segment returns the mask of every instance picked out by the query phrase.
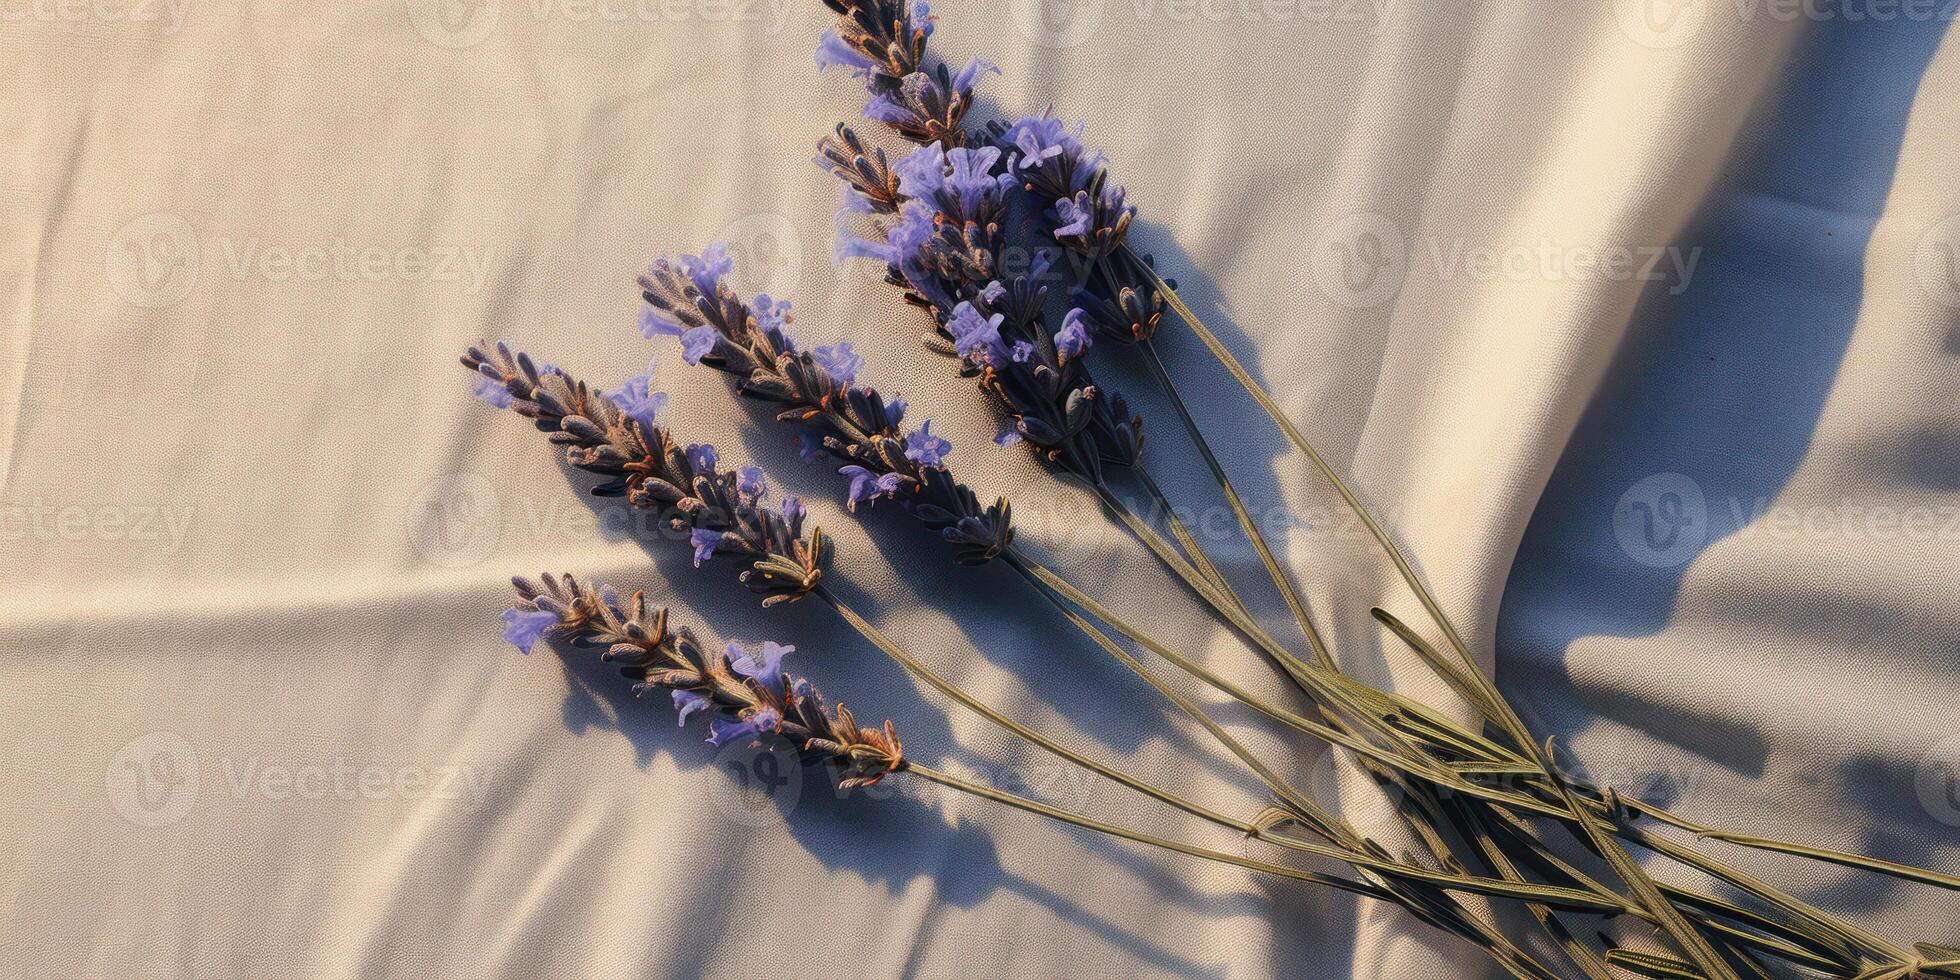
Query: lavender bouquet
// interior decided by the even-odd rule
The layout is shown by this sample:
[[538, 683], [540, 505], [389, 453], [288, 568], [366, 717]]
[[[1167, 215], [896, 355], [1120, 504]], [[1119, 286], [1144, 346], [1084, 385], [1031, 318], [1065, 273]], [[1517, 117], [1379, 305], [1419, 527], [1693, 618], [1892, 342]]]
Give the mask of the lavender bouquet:
[[[671, 429], [649, 372], [603, 391], [500, 343], [464, 355], [483, 401], [531, 419], [572, 465], [603, 478], [592, 491], [655, 513], [695, 562], [741, 562], [740, 582], [767, 607], [815, 596], [869, 643], [940, 695], [1061, 761], [1326, 871], [1159, 836], [930, 768], [908, 754], [891, 723], [869, 728], [782, 666], [795, 647], [771, 642], [712, 654], [636, 591], [629, 600], [568, 575], [518, 581], [504, 636], [526, 653], [541, 640], [595, 649], [646, 691], [667, 694], [683, 726], [699, 713], [717, 746], [783, 737], [844, 791], [890, 779], [914, 778], [1104, 835], [1399, 905], [1417, 921], [1469, 941], [1514, 977], [1960, 977], [1960, 948], [1882, 937], [1707, 853], [1702, 840], [1800, 856], [1931, 886], [1960, 889], [1953, 875], [1713, 828], [1634, 796], [1571, 777], [1485, 674], [1391, 536], [1128, 236], [1137, 210], [1083, 134], [1050, 114], [972, 122], [975, 88], [997, 68], [977, 58], [956, 69], [931, 57], [934, 20], [923, 1], [823, 0], [838, 19], [817, 50], [818, 65], [846, 69], [867, 91], [862, 113], [912, 149], [890, 154], [842, 123], [820, 141], [816, 162], [843, 182], [837, 260], [874, 263], [927, 331], [926, 347], [1000, 415], [999, 451], [1029, 451], [1054, 478], [1084, 485], [1141, 550], [1307, 701], [1297, 712], [1208, 668], [1178, 642], [1151, 635], [1016, 538], [1011, 501], [986, 499], [955, 475], [952, 445], [868, 381], [866, 358], [847, 343], [800, 348], [788, 300], [739, 295], [725, 248], [654, 262], [640, 278], [645, 338], [671, 338], [683, 362], [726, 374], [733, 394], [768, 406], [806, 461], [834, 469], [846, 517], [884, 503], [912, 515], [962, 566], [1001, 562], [1082, 636], [1080, 654], [1111, 657], [1196, 723], [1271, 794], [1260, 812], [1233, 815], [1078, 751], [952, 683], [838, 595], [832, 543], [798, 497], [771, 502], [770, 478], [758, 466], [725, 466], [714, 446], [686, 443]], [[1168, 323], [1191, 331], [1337, 492], [1417, 599], [1419, 628], [1363, 595], [1373, 617], [1475, 712], [1473, 724], [1348, 674], [1220, 463], [1154, 340]], [[1170, 403], [1301, 635], [1288, 644], [1264, 628], [1150, 475], [1140, 414], [1090, 369], [1114, 348], [1134, 348]], [[1298, 753], [1335, 750], [1381, 791], [1409, 845], [1398, 852], [1283, 777], [1279, 761], [1251, 750], [1165, 676], [1168, 670], [1209, 687], [1292, 735]], [[1687, 869], [1730, 896], [1668, 881], [1661, 864]]]

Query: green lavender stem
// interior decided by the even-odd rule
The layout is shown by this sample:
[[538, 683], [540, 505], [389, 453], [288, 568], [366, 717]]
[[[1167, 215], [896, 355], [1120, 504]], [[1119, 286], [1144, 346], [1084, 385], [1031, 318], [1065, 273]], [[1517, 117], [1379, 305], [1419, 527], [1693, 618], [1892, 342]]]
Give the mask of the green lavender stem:
[[1239, 611], [1249, 615], [1249, 611], [1205, 550], [1146, 468], [1139, 465], [1132, 472], [1150, 495], [1157, 510], [1165, 515], [1165, 522], [1185, 556], [1200, 573], [1204, 575], [1221, 594], [1232, 601]]
[[1141, 343], [1146, 355], [1146, 362], [1169, 397], [1175, 411], [1218, 485], [1243, 532], [1259, 557], [1274, 585], [1281, 595], [1319, 662], [1328, 669], [1334, 669], [1334, 662], [1330, 652], [1287, 574], [1274, 555], [1258, 525], [1243, 503], [1158, 355], [1153, 340], [1146, 340]]
[[1250, 825], [1158, 788], [1119, 770], [1086, 757], [1015, 721], [945, 679], [900, 647], [826, 587], [819, 586], [815, 592], [867, 640], [906, 670], [958, 703], [998, 726], [1068, 762], [1105, 777], [1206, 821], [1242, 833], [1251, 830]]
[[1586, 892], [1552, 886], [1529, 885], [1439, 872], [1376, 857], [1367, 853], [1265, 835], [1257, 826], [1216, 812], [1073, 751], [1011, 719], [946, 680], [907, 653], [824, 586], [814, 590], [854, 628], [897, 663], [950, 698], [1027, 741], [1063, 759], [1221, 827], [1303, 852], [1398, 877], [1446, 888], [1497, 897], [1549, 902], [1584, 911], [1622, 913], [1626, 906]]
[[[1173, 309], [1292, 442], [1315, 464], [1377, 541], [1468, 670], [1466, 675], [1496, 715], [1500, 726], [1539, 764], [1591, 843], [1658, 918], [1661, 927], [1705, 974], [1724, 980], [1740, 980], [1731, 967], [1679, 915], [1655, 884], [1616, 841], [1600, 831], [1600, 823], [1591, 817], [1481, 669], [1454, 626], [1396, 546], [1335, 471], [1278, 408], [1272, 399], [1169, 285], [1146, 264], [1141, 263]], [[1894, 947], [1885, 950], [1888, 955], [1896, 951]]]
[[[909, 761], [904, 771], [955, 790], [1095, 832], [1242, 869], [1322, 885], [1369, 898], [1409, 907], [1408, 903], [1382, 886], [1259, 861], [1134, 831], [955, 777]], [[1501, 937], [1466, 934], [1512, 975], [1530, 980], [1557, 980], [1554, 974]], [[1431, 913], [1415, 907], [1409, 909], [1420, 917], [1440, 926]], [[1462, 935], [1458, 928], [1443, 926]]]

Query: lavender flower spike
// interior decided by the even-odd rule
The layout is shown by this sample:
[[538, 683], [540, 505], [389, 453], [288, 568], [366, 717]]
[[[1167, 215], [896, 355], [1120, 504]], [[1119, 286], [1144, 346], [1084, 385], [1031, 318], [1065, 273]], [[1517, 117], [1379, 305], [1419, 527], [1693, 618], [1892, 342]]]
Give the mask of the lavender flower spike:
[[902, 79], [920, 69], [933, 21], [926, 3], [919, 0], [823, 0], [828, 7], [840, 15], [836, 28], [824, 35], [816, 57], [820, 69], [837, 64], [851, 69], [875, 92], [891, 90]]
[[1004, 499], [984, 508], [971, 490], [956, 480], [944, 463], [951, 444], [930, 433], [930, 423], [910, 435], [899, 430], [905, 405], [855, 381], [863, 359], [845, 345], [798, 353], [790, 340], [788, 315], [766, 317], [740, 301], [724, 283], [711, 298], [677, 281], [680, 273], [658, 264], [640, 281], [646, 301], [663, 315], [682, 316], [689, 310], [712, 310], [718, 335], [715, 355], [703, 362], [737, 379], [742, 395], [779, 404], [778, 421], [798, 426], [797, 445], [806, 462], [830, 454], [844, 458], [839, 473], [850, 481], [847, 499], [850, 506], [891, 498], [959, 549], [959, 561], [971, 564], [987, 562], [1005, 552], [1013, 540], [1010, 508]]
[[[740, 580], [767, 605], [794, 601], [816, 589], [829, 556], [828, 538], [817, 528], [804, 533], [802, 511], [786, 507], [780, 512], [760, 507], [757, 495], [744, 493], [739, 474], [722, 471], [712, 446], [683, 446], [664, 428], [638, 416], [629, 416], [614, 398], [594, 392], [588, 385], [559, 370], [540, 370], [529, 356], [500, 344], [488, 349], [473, 347], [461, 361], [477, 375], [499, 382], [510, 399], [509, 409], [530, 419], [559, 446], [570, 464], [608, 479], [591, 491], [596, 495], [622, 497], [636, 507], [659, 511], [668, 527], [687, 534], [697, 565], [719, 554], [739, 554], [749, 565]], [[535, 639], [520, 631], [513, 640]]]
[[709, 656], [688, 630], [670, 628], [667, 610], [649, 608], [641, 591], [622, 603], [609, 590], [593, 589], [569, 575], [546, 575], [538, 582], [514, 579], [519, 605], [510, 612], [529, 621], [547, 624], [546, 631], [568, 637], [575, 647], [601, 649], [601, 659], [621, 665], [624, 675], [636, 681], [635, 692], [669, 691], [683, 727], [692, 714], [709, 713], [710, 740], [718, 745], [779, 735], [795, 746], [806, 764], [825, 763], [837, 770], [840, 788], [867, 786], [908, 767], [901, 742], [889, 720], [880, 728], [862, 729], [846, 707], [829, 708], [807, 680], [780, 671], [780, 656], [793, 648], [763, 643], [764, 658], [776, 650], [774, 670], [744, 671], [727, 656]]

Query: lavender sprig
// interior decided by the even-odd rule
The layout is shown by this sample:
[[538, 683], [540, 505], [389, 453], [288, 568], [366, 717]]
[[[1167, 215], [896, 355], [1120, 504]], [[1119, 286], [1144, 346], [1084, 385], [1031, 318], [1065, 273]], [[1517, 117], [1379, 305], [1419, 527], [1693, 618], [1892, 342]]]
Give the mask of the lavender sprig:
[[572, 576], [546, 574], [537, 582], [518, 577], [512, 581], [520, 602], [504, 615], [519, 635], [505, 634], [527, 653], [538, 638], [564, 638], [577, 647], [604, 649], [600, 659], [620, 665], [623, 675], [635, 680], [635, 696], [661, 691], [671, 694], [681, 726], [697, 711], [709, 714], [709, 741], [718, 746], [778, 733], [796, 745], [805, 763], [829, 762], [838, 768], [841, 788], [868, 786], [908, 767], [901, 740], [889, 719], [881, 728], [862, 728], [842, 703], [831, 709], [807, 680], [782, 671], [781, 657], [795, 649], [766, 641], [753, 653], [731, 643], [723, 654], [708, 655], [685, 628], [670, 628], [667, 609], [649, 607], [641, 590], [622, 603], [610, 589], [593, 589]]
[[1122, 343], [1148, 342], [1162, 323], [1165, 301], [1156, 287], [1151, 257], [1138, 258], [1124, 246], [1137, 209], [1128, 203], [1125, 189], [1110, 184], [1104, 155], [1084, 148], [1080, 123], [1072, 131], [1046, 111], [1008, 123], [990, 121], [984, 128], [986, 141], [1008, 152], [1006, 165], [1025, 191], [1042, 204], [1050, 234], [1070, 253], [1083, 281], [1071, 292], [1071, 298], [1100, 336]]
[[[1090, 344], [1084, 312], [1071, 310], [1060, 330], [1050, 332], [1045, 306], [1052, 255], [1038, 252], [1023, 275], [1006, 275], [999, 262], [1006, 250], [1007, 198], [1015, 183], [1002, 167], [998, 147], [952, 148], [929, 142], [891, 167], [882, 154], [868, 155], [855, 133], [843, 125], [820, 143], [818, 163], [847, 182], [845, 207], [840, 213], [840, 259], [867, 258], [885, 263], [889, 280], [908, 288], [912, 301], [932, 311], [942, 351], [956, 354], [1011, 419], [1001, 443], [1026, 441], [1038, 454], [1099, 487], [1104, 486], [1103, 465], [1135, 466], [1142, 450], [1142, 423], [1119, 393], [1097, 386], [1082, 359]], [[849, 217], [864, 214], [883, 240], [859, 238], [847, 225]]]
[[[685, 628], [669, 628], [667, 610], [649, 608], [641, 591], [622, 604], [610, 589], [595, 590], [572, 577], [546, 574], [540, 583], [514, 578], [519, 603], [504, 614], [526, 654], [538, 639], [564, 638], [576, 647], [605, 648], [600, 659], [622, 665], [622, 673], [635, 680], [635, 695], [664, 690], [672, 696], [682, 727], [694, 712], [709, 711], [710, 743], [722, 745], [779, 734], [794, 743], [805, 764], [829, 763], [837, 768], [840, 789], [870, 786], [893, 774], [908, 773], [955, 790], [1106, 835], [1260, 873], [1317, 884], [1384, 901], [1405, 901], [1401, 896], [1374, 884], [1265, 862], [1135, 831], [943, 773], [908, 760], [893, 724], [888, 719], [881, 728], [863, 728], [843, 704], [830, 709], [808, 680], [781, 671], [781, 656], [793, 650], [766, 643], [755, 653], [731, 644], [724, 655], [708, 655]], [[1436, 876], [1445, 887], [1479, 888], [1477, 881]], [[1385, 864], [1368, 855], [1355, 854], [1364, 866]], [[1233, 825], [1254, 834], [1270, 832], [1250, 824]], [[1568, 893], [1574, 901], [1587, 901], [1577, 893]]]
[[818, 66], [842, 65], [849, 68], [874, 91], [888, 91], [920, 68], [934, 20], [923, 0], [823, 0], [830, 9], [840, 15], [836, 26], [824, 35], [817, 53]]
[[[789, 335], [790, 304], [763, 297], [746, 304], [723, 279], [728, 268], [686, 255], [678, 262], [658, 259], [639, 280], [649, 317], [674, 322], [684, 340], [690, 330], [713, 330], [713, 343], [692, 360], [736, 377], [742, 395], [779, 405], [778, 421], [813, 425], [801, 438], [807, 460], [827, 451], [847, 461], [838, 471], [850, 479], [850, 507], [891, 498], [956, 547], [962, 564], [980, 564], [1001, 555], [1013, 542], [1011, 510], [1004, 498], [984, 508], [971, 489], [956, 480], [944, 461], [951, 444], [931, 432], [931, 419], [909, 433], [900, 429], [906, 409], [902, 400], [884, 398], [876, 389], [855, 382], [862, 360], [847, 343], [799, 353]], [[722, 254], [712, 245], [703, 255]]]
[[611, 479], [591, 491], [598, 497], [624, 497], [632, 506], [666, 512], [670, 528], [688, 533], [697, 566], [720, 552], [738, 555], [750, 561], [740, 580], [768, 606], [798, 600], [818, 587], [831, 550], [827, 537], [815, 526], [804, 536], [804, 506], [796, 497], [785, 498], [778, 510], [761, 506], [766, 487], [737, 473], [723, 472], [713, 445], [683, 445], [651, 418], [660, 401], [647, 394], [648, 377], [635, 378], [611, 396], [601, 395], [559, 368], [539, 368], [529, 356], [501, 342], [490, 348], [472, 347], [460, 361], [492, 384], [478, 392], [486, 401], [532, 419], [563, 450], [570, 465]]

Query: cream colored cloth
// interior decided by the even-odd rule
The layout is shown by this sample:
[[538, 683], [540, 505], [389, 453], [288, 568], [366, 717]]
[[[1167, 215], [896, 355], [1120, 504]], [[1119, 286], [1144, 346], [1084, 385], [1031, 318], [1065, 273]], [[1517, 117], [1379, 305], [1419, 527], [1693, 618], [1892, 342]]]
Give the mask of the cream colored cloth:
[[[814, 781], [783, 790], [769, 760], [717, 753], [586, 655], [515, 654], [497, 638], [508, 574], [560, 570], [651, 592], [710, 638], [795, 642], [791, 666], [867, 717], [895, 719], [913, 756], [1140, 827], [1240, 849], [1228, 836], [1056, 767], [907, 680], [815, 602], [759, 612], [721, 561], [699, 571], [614, 506], [590, 504], [525, 423], [473, 402], [457, 354], [498, 336], [607, 385], [657, 359], [673, 425], [769, 468], [839, 538], [838, 587], [902, 643], [1031, 724], [1239, 813], [1259, 807], [1257, 787], [1135, 679], [1103, 661], [1003, 569], [963, 570], [902, 514], [844, 515], [834, 478], [798, 463], [782, 429], [730, 403], [724, 382], [636, 335], [634, 274], [654, 255], [729, 240], [744, 288], [794, 298], [805, 343], [848, 338], [872, 358], [865, 375], [940, 422], [977, 490], [1011, 495], [1029, 548], [1247, 682], [1281, 689], [1080, 495], [990, 442], [995, 423], [875, 276], [829, 264], [834, 181], [806, 162], [816, 141], [861, 98], [844, 76], [815, 77], [810, 53], [829, 16], [815, 0], [443, 0], [283, 6], [202, 0], [24, 0], [0, 6], [5, 216], [0, 236], [0, 699], [0, 976], [1455, 976], [1487, 973], [1482, 955], [1391, 908], [1152, 853], [895, 780], [887, 797], [836, 800]], [[1737, 827], [1960, 870], [1952, 512], [1960, 500], [1960, 415], [1955, 414], [1960, 60], [1928, 5], [1569, 2], [940, 2], [939, 55], [999, 62], [980, 111], [1080, 116], [1144, 210], [1137, 236], [1380, 512], [1534, 721], [1604, 778], [1667, 790], [1684, 812]], [[1367, 620], [1368, 600], [1417, 616], [1319, 484], [1182, 329], [1166, 329], [1167, 355], [1353, 668], [1440, 697]], [[1134, 356], [1112, 351], [1099, 369], [1147, 414], [1156, 471], [1278, 630], [1286, 620]], [[1953, 897], [1775, 858], [1727, 855], [1901, 937], [1959, 942]], [[1345, 779], [1312, 753], [1288, 773], [1332, 796]], [[1868, 532], [1874, 513], [1923, 509], [1932, 523]], [[1281, 746], [1243, 713], [1220, 710], [1246, 737]]]

